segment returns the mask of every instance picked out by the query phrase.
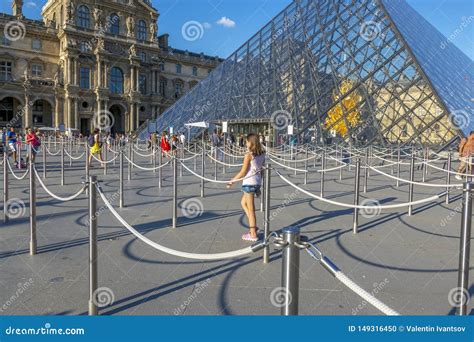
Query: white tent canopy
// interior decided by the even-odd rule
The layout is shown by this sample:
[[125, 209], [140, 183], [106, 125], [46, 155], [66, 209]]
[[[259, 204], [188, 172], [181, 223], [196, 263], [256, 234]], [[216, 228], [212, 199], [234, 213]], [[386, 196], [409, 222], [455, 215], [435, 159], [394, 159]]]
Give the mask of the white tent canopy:
[[188, 123], [184, 125], [188, 128], [194, 127], [203, 128], [209, 128], [209, 123], [202, 121], [203, 122], [189, 123]]

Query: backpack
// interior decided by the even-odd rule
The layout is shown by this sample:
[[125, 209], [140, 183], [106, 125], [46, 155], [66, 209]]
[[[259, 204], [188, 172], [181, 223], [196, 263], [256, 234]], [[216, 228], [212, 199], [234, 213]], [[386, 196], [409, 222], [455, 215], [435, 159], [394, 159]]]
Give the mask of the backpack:
[[94, 145], [94, 136], [90, 135], [92, 136], [89, 136], [87, 142], [90, 148], [91, 147]]
[[41, 141], [37, 136], [32, 142], [32, 146], [36, 149], [40, 147], [41, 145]]

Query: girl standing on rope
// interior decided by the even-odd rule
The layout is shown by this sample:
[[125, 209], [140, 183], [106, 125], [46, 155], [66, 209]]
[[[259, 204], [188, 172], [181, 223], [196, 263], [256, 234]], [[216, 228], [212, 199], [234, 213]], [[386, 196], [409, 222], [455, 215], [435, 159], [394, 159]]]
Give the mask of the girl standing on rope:
[[242, 167], [239, 173], [233, 177], [231, 181], [228, 183], [227, 188], [231, 188], [237, 180], [246, 177], [243, 181], [242, 188], [243, 194], [241, 204], [247, 216], [249, 224], [249, 232], [241, 236], [244, 241], [254, 242], [258, 240], [257, 231], [254, 198], [260, 196], [261, 181], [262, 181], [261, 173], [265, 160], [265, 153], [259, 139], [259, 136], [255, 134], [248, 134], [246, 140], [246, 146], [248, 151], [245, 156]]

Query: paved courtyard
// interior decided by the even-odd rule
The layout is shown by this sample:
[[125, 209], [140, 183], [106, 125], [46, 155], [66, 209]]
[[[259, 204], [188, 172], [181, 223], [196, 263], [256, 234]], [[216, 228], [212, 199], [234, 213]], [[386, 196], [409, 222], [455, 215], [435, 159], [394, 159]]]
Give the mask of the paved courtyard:
[[[272, 231], [295, 225], [353, 280], [392, 308], [405, 315], [454, 315], [448, 294], [457, 284], [457, 275], [461, 211], [460, 190], [453, 190], [451, 203], [447, 206], [443, 197], [431, 203], [415, 207], [413, 216], [409, 217], [406, 208], [380, 212], [373, 217], [360, 217], [360, 232], [356, 236], [352, 232], [353, 210], [324, 203], [310, 198], [284, 183], [273, 172], [271, 189]], [[210, 262], [181, 259], [157, 251], [135, 238], [105, 209], [99, 209], [99, 286], [109, 288], [113, 303], [99, 310], [102, 315], [277, 315], [281, 312], [272, 299], [272, 291], [281, 285], [281, 252], [273, 245], [270, 264], [262, 264], [262, 252], [236, 259]], [[10, 176], [10, 197], [24, 201], [25, 207], [21, 215], [0, 227], [0, 302], [2, 315], [86, 315], [88, 306], [88, 202], [86, 193], [71, 202], [60, 202], [51, 198], [37, 183], [38, 255], [29, 256], [28, 179], [19, 181]], [[241, 207], [239, 185], [228, 191], [223, 184], [205, 183], [205, 198], [200, 198], [199, 179], [186, 172], [179, 179], [178, 229], [171, 229], [172, 197], [172, 169], [167, 166], [163, 170], [163, 187], [158, 189], [158, 173], [133, 169], [132, 180], [124, 183], [126, 208], [117, 210], [130, 223], [149, 238], [166, 246], [187, 252], [214, 253], [239, 249], [249, 245], [240, 239], [245, 230], [246, 219]], [[299, 306], [301, 315], [380, 315], [378, 311], [340, 283], [302, 251]], [[66, 186], [60, 186], [58, 157], [48, 156], [47, 186], [58, 195], [71, 195], [79, 189], [84, 175], [84, 160], [74, 161], [71, 168], [66, 158]], [[395, 181], [371, 172], [367, 193], [361, 192], [361, 199], [378, 199], [382, 204], [408, 202], [408, 184], [395, 185]], [[327, 173], [325, 180], [325, 196], [335, 201], [353, 203], [354, 171], [346, 168], [340, 181], [338, 171]], [[90, 173], [98, 175], [104, 189], [118, 208], [118, 165], [110, 165], [106, 176], [96, 163]], [[279, 168], [289, 179], [315, 194], [319, 194], [319, 173], [309, 172], [307, 185], [303, 185], [303, 175]], [[429, 197], [445, 189], [415, 186], [415, 200]], [[188, 205], [199, 203], [188, 199], [201, 200], [203, 211], [196, 217], [190, 218]], [[426, 181], [443, 184], [446, 179], [443, 173], [432, 170]], [[228, 169], [225, 176], [219, 167], [219, 180], [228, 179], [237, 169]], [[148, 159], [137, 157], [134, 161], [146, 167], [151, 167]], [[206, 160], [207, 177], [212, 178], [214, 166]], [[263, 229], [263, 212], [257, 211], [258, 225]], [[402, 166], [401, 177], [407, 180], [409, 166]], [[416, 170], [416, 180], [421, 181], [421, 170]], [[42, 165], [39, 156], [37, 167], [41, 175]], [[193, 168], [193, 159], [186, 164]], [[99, 198], [99, 208], [104, 206]]]

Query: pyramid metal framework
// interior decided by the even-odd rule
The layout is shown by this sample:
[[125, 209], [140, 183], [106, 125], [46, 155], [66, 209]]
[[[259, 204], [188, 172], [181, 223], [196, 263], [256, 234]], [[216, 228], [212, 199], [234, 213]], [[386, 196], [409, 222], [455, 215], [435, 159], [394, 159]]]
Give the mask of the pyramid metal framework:
[[381, 144], [422, 144], [443, 145], [454, 141], [474, 128], [474, 63], [403, 0], [297, 0], [292, 3], [227, 59], [204, 80], [157, 119], [153, 126], [159, 131], [173, 127], [175, 131], [185, 131], [184, 124], [201, 121], [224, 121], [242, 119], [258, 120], [263, 119], [270, 120], [275, 131], [285, 132], [287, 124], [292, 124], [300, 137], [307, 138], [314, 133], [321, 142], [330, 137], [360, 145]]

